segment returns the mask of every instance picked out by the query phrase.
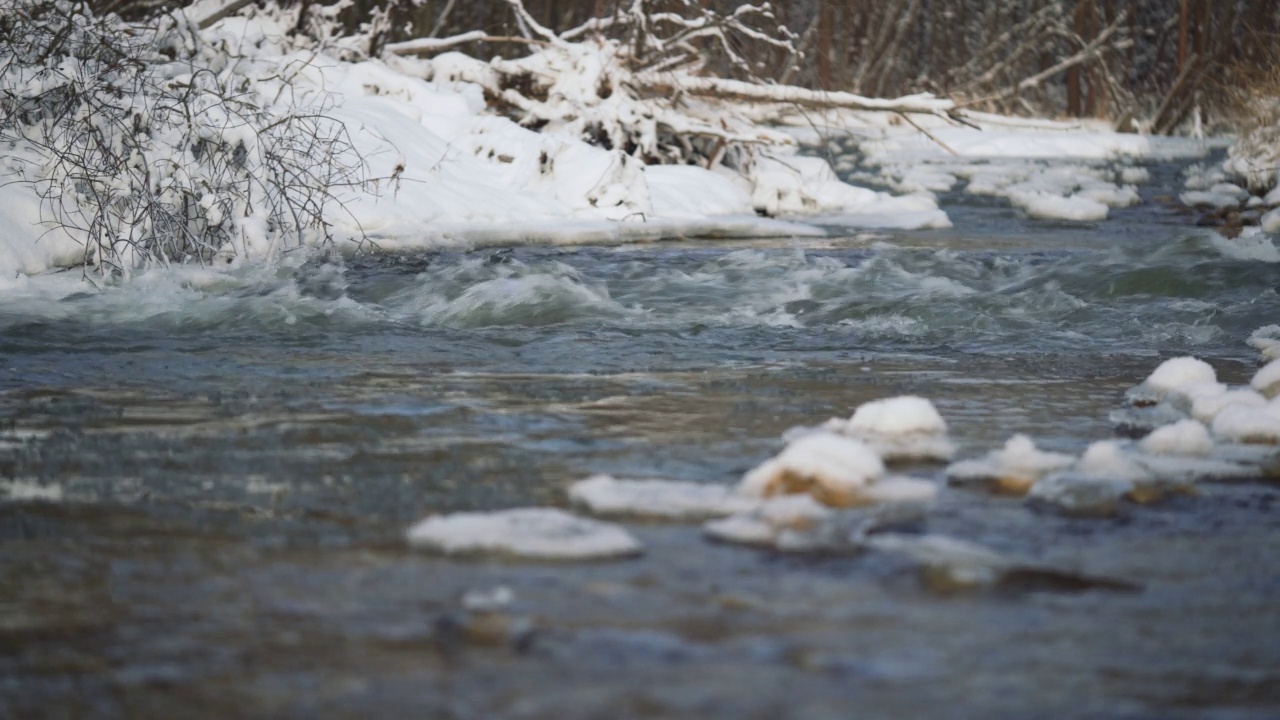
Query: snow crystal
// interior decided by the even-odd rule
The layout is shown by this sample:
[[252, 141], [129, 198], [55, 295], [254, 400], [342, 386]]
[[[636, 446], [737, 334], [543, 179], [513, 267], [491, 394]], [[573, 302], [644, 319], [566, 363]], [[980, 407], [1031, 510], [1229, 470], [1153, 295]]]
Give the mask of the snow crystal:
[[676, 519], [700, 519], [730, 515], [745, 512], [757, 505], [758, 501], [735, 493], [729, 486], [658, 480], [619, 480], [607, 475], [596, 475], [572, 485], [569, 491], [569, 498], [598, 514], [630, 515]]
[[1143, 451], [1155, 455], [1208, 456], [1213, 452], [1214, 444], [1208, 430], [1202, 423], [1195, 420], [1183, 420], [1157, 429], [1140, 442], [1140, 446]]
[[960, 484], [983, 483], [996, 492], [1018, 495], [1025, 495], [1037, 480], [1047, 473], [1068, 468], [1076, 459], [1068, 454], [1040, 451], [1030, 438], [1020, 433], [1010, 438], [1001, 450], [993, 451], [982, 458], [963, 461], [947, 466], [946, 473], [951, 481]]
[[634, 555], [641, 552], [641, 546], [630, 534], [618, 526], [576, 516], [556, 508], [521, 508], [487, 513], [460, 513], [443, 516], [431, 516], [409, 528], [406, 536], [410, 544], [434, 548], [447, 554], [495, 552], [540, 559], [581, 559], [608, 558]]

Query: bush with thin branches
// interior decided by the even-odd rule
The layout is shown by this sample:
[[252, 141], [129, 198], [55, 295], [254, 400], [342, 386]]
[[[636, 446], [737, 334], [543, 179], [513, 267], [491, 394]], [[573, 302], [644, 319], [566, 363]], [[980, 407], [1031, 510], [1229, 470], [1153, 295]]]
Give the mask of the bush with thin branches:
[[340, 201], [336, 193], [365, 183], [364, 166], [341, 123], [326, 117], [323, 106], [261, 96], [260, 84], [243, 72], [225, 48], [211, 48], [181, 12], [130, 24], [113, 15], [97, 16], [81, 0], [0, 0], [0, 141], [8, 146], [7, 181], [28, 183], [41, 197], [45, 219], [83, 241], [85, 265], [105, 275], [127, 275], [137, 268], [251, 255], [270, 256], [288, 247], [330, 239], [325, 211]]

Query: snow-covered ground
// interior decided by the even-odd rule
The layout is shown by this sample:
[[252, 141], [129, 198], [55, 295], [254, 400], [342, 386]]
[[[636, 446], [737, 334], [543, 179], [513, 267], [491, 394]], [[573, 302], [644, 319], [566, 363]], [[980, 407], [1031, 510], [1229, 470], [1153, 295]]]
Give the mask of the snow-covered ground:
[[[1145, 179], [1142, 161], [1203, 156], [1214, 143], [1113, 133], [1096, 124], [1029, 121], [982, 115], [970, 116], [976, 128], [926, 114], [906, 123], [895, 113], [842, 112], [833, 122], [860, 139], [861, 167], [844, 158], [837, 168], [786, 145], [759, 148], [743, 173], [723, 167], [647, 166], [623, 153], [593, 146], [566, 132], [529, 130], [487, 109], [482, 86], [487, 64], [453, 52], [426, 59], [402, 58], [346, 62], [285, 40], [286, 22], [262, 16], [224, 19], [202, 34], [206, 44], [224, 46], [237, 61], [237, 71], [254, 80], [258, 98], [287, 97], [297, 106], [318, 108], [343, 123], [375, 182], [369, 191], [347, 190], [325, 214], [335, 238], [365, 239], [384, 249], [492, 244], [625, 243], [694, 236], [721, 237], [813, 235], [822, 233], [807, 221], [818, 218], [847, 227], [922, 228], [950, 226], [934, 194], [962, 185], [965, 192], [1005, 197], [1032, 217], [1095, 221], [1106, 219], [1109, 209], [1139, 202], [1135, 186]], [[85, 255], [78, 238], [42, 222], [49, 211], [26, 183], [0, 184], [0, 277], [9, 279], [79, 262]], [[1224, 181], [1189, 189], [1184, 201], [1223, 207], [1250, 202], [1259, 207], [1280, 197], [1255, 198]], [[253, 261], [267, 250], [245, 222], [239, 255]], [[827, 136], [810, 119], [786, 130], [801, 143], [814, 143]], [[894, 189], [894, 195], [841, 182], [836, 170]]]

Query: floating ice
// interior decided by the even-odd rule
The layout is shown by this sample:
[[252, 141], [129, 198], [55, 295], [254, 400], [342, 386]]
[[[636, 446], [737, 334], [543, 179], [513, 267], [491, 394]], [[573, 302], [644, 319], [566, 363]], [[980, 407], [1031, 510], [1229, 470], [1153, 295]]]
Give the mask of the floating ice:
[[556, 508], [520, 508], [488, 513], [460, 513], [443, 516], [431, 516], [409, 528], [407, 538], [410, 544], [430, 547], [449, 554], [493, 552], [540, 559], [590, 559], [629, 556], [641, 553], [642, 547], [630, 534], [618, 526], [576, 516]]
[[56, 484], [41, 484], [31, 480], [15, 479], [11, 480], [0, 481], [0, 496], [12, 501], [24, 502], [33, 501], [56, 502], [63, 500], [64, 496], [62, 485]]
[[1131, 184], [1138, 184], [1148, 182], [1150, 178], [1149, 172], [1146, 168], [1129, 166], [1121, 168], [1119, 178], [1122, 183]]
[[1139, 445], [1144, 452], [1155, 455], [1196, 456], [1209, 456], [1215, 447], [1207, 428], [1199, 421], [1187, 419], [1157, 429], [1141, 441]]
[[925, 398], [914, 396], [901, 396], [863, 403], [848, 421], [833, 420], [824, 425], [825, 429], [845, 433], [868, 443], [886, 460], [910, 460], [914, 459], [949, 460], [954, 453], [954, 446], [947, 437], [947, 425], [932, 403]]
[[573, 485], [568, 492], [571, 500], [584, 506], [594, 513], [613, 515], [627, 515], [686, 520], [721, 517], [751, 510], [759, 501], [736, 493], [729, 486], [650, 479], [619, 480], [607, 475], [595, 475]]
[[704, 524], [704, 533], [712, 539], [775, 549], [790, 552], [855, 552], [861, 550], [870, 535], [887, 530], [905, 531], [918, 529], [925, 516], [921, 505], [906, 503], [837, 511], [820, 504], [807, 495], [791, 495], [768, 499], [749, 512]]
[[1074, 591], [1089, 589], [1134, 590], [1138, 587], [1127, 582], [1101, 577], [1093, 577], [1076, 572], [1057, 568], [1019, 557], [1002, 554], [982, 545], [951, 537], [933, 534], [919, 535], [884, 534], [867, 538], [866, 545], [872, 549], [902, 555], [919, 564], [924, 587], [935, 593], [949, 594], [995, 587]]
[[461, 599], [462, 607], [467, 610], [478, 612], [493, 612], [504, 609], [512, 604], [515, 599], [515, 594], [509, 587], [500, 585], [487, 590], [472, 589], [466, 592]]
[[1274, 209], [1262, 215], [1259, 221], [1259, 225], [1264, 232], [1273, 235], [1280, 235], [1280, 209]]
[[1169, 394], [1177, 392], [1188, 386], [1217, 382], [1216, 373], [1211, 365], [1194, 357], [1184, 356], [1164, 361], [1145, 381], [1127, 392], [1126, 396], [1133, 404], [1140, 405], [1153, 404]]
[[1260, 351], [1265, 360], [1271, 360], [1280, 359], [1280, 325], [1267, 325], [1255, 330], [1246, 342], [1252, 347]]
[[1067, 513], [1089, 516], [1107, 516], [1115, 513], [1125, 495], [1132, 490], [1132, 483], [1119, 479], [1081, 474], [1069, 470], [1049, 474], [1037, 481], [1028, 494], [1029, 501], [1051, 505]]
[[1076, 460], [1070, 455], [1039, 450], [1030, 438], [1022, 434], [1017, 434], [1008, 440], [1001, 450], [993, 451], [981, 458], [962, 461], [948, 466], [946, 473], [950, 481], [956, 484], [982, 484], [997, 493], [1024, 496], [1036, 481], [1047, 473], [1065, 469]]
[[1107, 204], [1080, 195], [1065, 197], [1046, 192], [1032, 191], [1015, 193], [1009, 196], [1012, 202], [1023, 209], [1031, 217], [1041, 219], [1058, 219], [1085, 222], [1106, 220], [1109, 212]]
[[740, 492], [749, 497], [768, 497], [781, 494], [806, 493], [829, 505], [842, 506], [857, 504], [859, 491], [871, 482], [883, 476], [885, 469], [881, 458], [866, 444], [858, 440], [824, 432], [805, 436], [788, 445], [780, 454], [766, 461], [745, 475], [739, 487]]
[[924, 573], [925, 585], [938, 592], [950, 592], [992, 586], [1016, 565], [1015, 561], [981, 545], [946, 536], [932, 534], [920, 536], [887, 534], [869, 538], [866, 544], [873, 549], [903, 555], [920, 564]]
[[936, 495], [936, 485], [929, 481], [900, 477], [885, 477], [885, 469], [880, 457], [869, 445], [857, 439], [819, 430], [791, 442], [779, 455], [766, 461], [746, 474], [739, 486], [739, 492], [747, 497], [768, 497], [787, 494], [808, 494], [820, 502], [833, 507], [850, 507], [893, 502], [922, 502], [930, 500]]
[[1252, 377], [1251, 386], [1256, 391], [1273, 400], [1280, 395], [1280, 359], [1270, 361]]
[[1257, 408], [1266, 406], [1267, 400], [1264, 396], [1250, 389], [1235, 389], [1216, 394], [1202, 394], [1191, 398], [1191, 415], [1202, 423], [1211, 424], [1214, 418], [1223, 410], [1228, 407], [1235, 406]]
[[788, 538], [800, 538], [832, 514], [832, 510], [806, 494], [775, 497], [760, 503], [751, 511], [723, 519], [707, 521], [703, 526], [704, 533], [711, 538], [727, 542], [760, 546], [788, 546]]
[[1257, 408], [1235, 405], [1226, 407], [1215, 416], [1211, 428], [1215, 436], [1229, 442], [1252, 444], [1280, 444], [1280, 409], [1269, 403], [1266, 407]]

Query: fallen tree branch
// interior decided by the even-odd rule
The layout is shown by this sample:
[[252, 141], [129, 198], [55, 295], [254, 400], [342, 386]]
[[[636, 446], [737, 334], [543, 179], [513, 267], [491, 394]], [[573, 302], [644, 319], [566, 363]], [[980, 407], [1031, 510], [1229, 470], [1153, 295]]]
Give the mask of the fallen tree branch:
[[869, 98], [845, 92], [826, 92], [785, 85], [766, 85], [722, 78], [682, 75], [674, 76], [645, 73], [636, 76], [635, 82], [639, 85], [655, 91], [680, 91], [692, 95], [753, 102], [786, 104], [820, 108], [843, 108], [847, 109], [940, 115], [955, 109], [955, 103], [949, 99], [936, 97], [929, 92], [892, 99]]
[[502, 43], [511, 43], [533, 45], [545, 47], [551, 45], [548, 41], [512, 36], [494, 36], [478, 30], [446, 38], [424, 38], [389, 44], [384, 47], [384, 51], [396, 55], [419, 55], [443, 52], [458, 46], [475, 42]]

